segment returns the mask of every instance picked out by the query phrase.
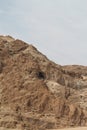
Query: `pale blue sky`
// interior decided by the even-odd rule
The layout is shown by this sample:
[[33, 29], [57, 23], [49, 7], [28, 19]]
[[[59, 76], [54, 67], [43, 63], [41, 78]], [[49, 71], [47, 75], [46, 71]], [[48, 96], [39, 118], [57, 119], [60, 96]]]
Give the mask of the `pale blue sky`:
[[87, 65], [87, 57], [86, 59], [87, 53], [87, 4], [87, 0], [13, 0], [0, 0], [0, 34], [3, 35], [10, 35], [14, 37], [14, 38], [18, 38], [30, 43], [34, 45], [43, 53], [49, 58], [59, 64], [78, 64]]

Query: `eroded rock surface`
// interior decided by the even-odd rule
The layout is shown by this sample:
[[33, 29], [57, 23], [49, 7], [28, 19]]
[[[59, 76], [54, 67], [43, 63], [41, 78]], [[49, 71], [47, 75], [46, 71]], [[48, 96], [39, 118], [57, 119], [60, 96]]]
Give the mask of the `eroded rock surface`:
[[86, 76], [87, 72], [86, 71], [87, 67], [81, 66], [64, 66], [58, 65], [55, 63], [51, 61], [34, 47], [20, 40], [16, 40], [13, 38], [9, 36], [0, 36], [0, 128], [6, 130], [10, 129], [13, 130], [41, 130], [61, 128], [65, 127], [80, 126], [86, 126], [87, 124], [87, 80], [82, 78], [82, 76]]

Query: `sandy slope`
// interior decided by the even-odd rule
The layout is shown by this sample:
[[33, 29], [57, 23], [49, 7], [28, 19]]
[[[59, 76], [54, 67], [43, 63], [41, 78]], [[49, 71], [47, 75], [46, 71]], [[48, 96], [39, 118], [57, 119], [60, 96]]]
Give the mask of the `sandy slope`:
[[59, 129], [52, 129], [55, 130], [87, 130], [87, 127], [79, 127], [77, 128], [71, 128]]

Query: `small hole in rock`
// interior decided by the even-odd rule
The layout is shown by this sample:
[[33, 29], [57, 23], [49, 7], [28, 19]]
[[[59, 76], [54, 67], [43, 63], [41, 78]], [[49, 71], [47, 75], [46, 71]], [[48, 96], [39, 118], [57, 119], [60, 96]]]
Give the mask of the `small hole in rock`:
[[41, 71], [37, 73], [37, 77], [40, 79], [45, 79], [45, 75], [43, 71], [42, 73]]

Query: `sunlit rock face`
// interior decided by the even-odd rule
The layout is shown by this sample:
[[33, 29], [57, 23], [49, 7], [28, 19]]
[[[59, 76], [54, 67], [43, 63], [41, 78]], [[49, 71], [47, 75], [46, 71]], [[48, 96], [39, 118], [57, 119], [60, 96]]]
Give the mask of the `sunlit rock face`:
[[15, 39], [10, 36], [0, 36], [0, 129], [8, 130], [41, 130], [61, 128], [76, 126], [86, 126], [87, 124], [87, 75], [87, 67], [75, 65], [69, 66], [62, 66], [55, 63], [51, 61], [44, 55], [36, 49], [33, 45], [25, 43], [26, 42], [16, 39]]

